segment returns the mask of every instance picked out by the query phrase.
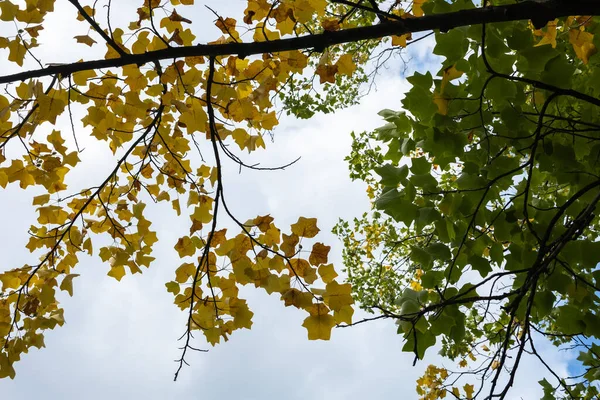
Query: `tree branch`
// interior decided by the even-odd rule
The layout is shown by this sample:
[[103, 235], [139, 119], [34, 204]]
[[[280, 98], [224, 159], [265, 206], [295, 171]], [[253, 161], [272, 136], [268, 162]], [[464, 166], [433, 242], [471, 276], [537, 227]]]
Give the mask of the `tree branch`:
[[201, 56], [213, 57], [231, 55], [245, 56], [311, 48], [322, 49], [333, 45], [372, 39], [379, 39], [387, 36], [435, 30], [446, 31], [453, 28], [490, 23], [533, 19], [537, 21], [546, 20], [575, 15], [600, 15], [600, 10], [597, 0], [585, 0], [565, 2], [555, 0], [542, 3], [528, 1], [512, 5], [471, 9], [448, 13], [436, 14], [390, 22], [369, 26], [265, 42], [234, 43], [188, 46], [169, 48], [138, 54], [128, 55], [113, 59], [101, 59], [61, 65], [53, 65], [46, 68], [21, 72], [0, 77], [0, 83], [9, 83], [34, 78], [56, 75], [66, 76], [75, 72], [103, 68], [120, 67], [132, 64], [142, 65], [154, 61], [186, 57]]

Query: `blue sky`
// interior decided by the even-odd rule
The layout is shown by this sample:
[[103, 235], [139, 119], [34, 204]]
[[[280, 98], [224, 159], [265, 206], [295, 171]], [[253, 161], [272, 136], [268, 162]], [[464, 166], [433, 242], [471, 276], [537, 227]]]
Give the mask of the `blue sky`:
[[[278, 298], [246, 287], [243, 292], [255, 314], [253, 329], [235, 332], [228, 343], [217, 346], [208, 353], [192, 354], [177, 383], [171, 382], [179, 354], [177, 338], [183, 333], [185, 317], [172, 303], [172, 296], [165, 291], [164, 283], [172, 279], [178, 260], [173, 244], [188, 227], [186, 218], [177, 218], [163, 207], [149, 205], [149, 214], [160, 240], [152, 267], [142, 275], [126, 276], [120, 283], [105, 275], [109, 268], [96, 257], [82, 258], [76, 272], [82, 275], [75, 280], [73, 299], [61, 294], [67, 324], [46, 335], [46, 350], [34, 350], [16, 365], [17, 379], [0, 381], [2, 397], [66, 399], [160, 399], [187, 396], [233, 399], [386, 399], [391, 398], [416, 399], [415, 380], [429, 363], [442, 365], [442, 360], [431, 350], [426, 360], [412, 367], [412, 355], [401, 352], [402, 340], [391, 320], [334, 330], [331, 342], [309, 342], [302, 324], [305, 314], [284, 306]], [[267, 150], [247, 158], [268, 165], [280, 165], [301, 156], [300, 162], [285, 171], [269, 173], [245, 171], [240, 175], [234, 165], [225, 166], [225, 181], [228, 203], [241, 220], [270, 213], [282, 227], [295, 222], [300, 215], [317, 217], [322, 233], [320, 240], [332, 245], [331, 258], [341, 267], [341, 245], [329, 232], [339, 217], [349, 219], [367, 210], [369, 206], [362, 184], [350, 181], [344, 159], [350, 150], [350, 132], [373, 129], [383, 124], [376, 112], [384, 108], [399, 109], [402, 93], [409, 87], [402, 77], [401, 63], [396, 59], [376, 80], [377, 87], [356, 106], [332, 115], [319, 115], [308, 121], [299, 121], [287, 116], [276, 129], [274, 143], [267, 142]], [[0, 208], [12, 211], [2, 216], [3, 226], [12, 228], [0, 230], [0, 250], [4, 256], [0, 269], [13, 268], [34, 261], [24, 246], [28, 239], [27, 228], [36, 220], [30, 201], [33, 192], [11, 187], [0, 195]], [[36, 52], [46, 63], [99, 57], [99, 49], [81, 50], [81, 46], [70, 46], [73, 36], [87, 32], [83, 25], [65, 25], [75, 15], [69, 2], [57, 2], [56, 11], [42, 32], [43, 45]], [[83, 139], [82, 171], [74, 172], [70, 182], [71, 189], [87, 186], [101, 179], [110, 167], [111, 153], [92, 139]], [[193, 20], [199, 40], [213, 40], [220, 34], [212, 24], [213, 15], [198, 4], [187, 17]], [[533, 398], [538, 393], [536, 364], [525, 361], [522, 376], [517, 379], [514, 398]], [[426, 40], [411, 49], [413, 68], [437, 71], [439, 67], [431, 55], [432, 41]], [[202, 1], [224, 15], [240, 17], [245, 1]], [[134, 18], [139, 1], [119, 0], [119, 17]], [[560, 370], [567, 369], [569, 355], [551, 353], [548, 361]], [[0, 34], [13, 28], [0, 25]], [[14, 67], [3, 64], [3, 73]], [[195, 345], [206, 347], [200, 337]], [[79, 126], [81, 138], [86, 132]]]

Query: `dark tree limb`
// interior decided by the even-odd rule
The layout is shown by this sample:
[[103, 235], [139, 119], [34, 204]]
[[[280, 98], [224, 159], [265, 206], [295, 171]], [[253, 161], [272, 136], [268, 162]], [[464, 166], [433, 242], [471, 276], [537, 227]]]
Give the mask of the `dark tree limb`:
[[[119, 67], [132, 64], [143, 65], [150, 62], [186, 57], [201, 56], [213, 57], [232, 55], [244, 56], [313, 48], [325, 48], [333, 45], [372, 39], [379, 39], [387, 36], [435, 30], [447, 31], [454, 28], [489, 23], [523, 20], [549, 21], [557, 18], [575, 15], [586, 15], [595, 16], [600, 15], [600, 7], [597, 0], [583, 0], [566, 2], [554, 0], [543, 3], [528, 1], [512, 5], [471, 9], [388, 22], [375, 25], [265, 42], [233, 43], [174, 47], [137, 54], [129, 54], [118, 58], [94, 60], [60, 65], [52, 65], [46, 68], [21, 72], [0, 77], [0, 84], [54, 75], [67, 76], [75, 72], [104, 68]], [[600, 100], [589, 96], [585, 100], [600, 105]], [[556, 88], [542, 87], [552, 90]]]

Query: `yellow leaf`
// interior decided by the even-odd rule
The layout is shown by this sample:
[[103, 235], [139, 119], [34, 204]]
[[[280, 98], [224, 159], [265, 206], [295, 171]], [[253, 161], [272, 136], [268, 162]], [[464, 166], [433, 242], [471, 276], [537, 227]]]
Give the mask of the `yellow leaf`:
[[180, 287], [178, 283], [173, 281], [170, 281], [165, 284], [167, 291], [176, 295], [180, 292]]
[[452, 66], [445, 68], [442, 75], [442, 80], [440, 88], [440, 93], [444, 93], [448, 82], [449, 82], [462, 76], [465, 73], [462, 71], [460, 71], [455, 68], [455, 65], [452, 65]]
[[280, 230], [277, 228], [273, 226], [273, 227], [269, 228], [265, 234], [263, 239], [266, 246], [273, 246], [279, 243], [281, 239], [280, 236]]
[[221, 328], [217, 327], [215, 327], [204, 330], [204, 334], [206, 338], [206, 340], [214, 346], [220, 342], [221, 332]]
[[422, 8], [423, 2], [424, 4], [426, 0], [413, 0], [412, 14], [416, 17], [420, 17], [424, 15]]
[[308, 340], [330, 340], [331, 330], [335, 325], [335, 320], [332, 316], [328, 314], [328, 310], [326, 306], [322, 304], [314, 304], [310, 311], [310, 316], [305, 319], [302, 325], [308, 330]]
[[231, 300], [229, 306], [230, 312], [234, 319], [234, 324], [235, 328], [242, 328], [251, 329], [252, 323], [253, 312], [249, 310], [245, 300], [235, 298]]
[[328, 260], [328, 254], [331, 248], [330, 246], [326, 246], [321, 243], [314, 243], [311, 253], [309, 257], [309, 261], [312, 265], [317, 266], [321, 264], [326, 264]]
[[281, 272], [285, 268], [285, 264], [282, 257], [278, 256], [276, 256], [271, 259], [269, 263], [269, 267], [272, 271]]
[[234, 19], [229, 17], [224, 19], [220, 18], [216, 21], [215, 25], [220, 29], [222, 33], [227, 34], [231, 32], [235, 32], [236, 26], [237, 21]]
[[80, 275], [78, 274], [70, 274], [66, 276], [65, 276], [62, 281], [60, 287], [61, 290], [64, 290], [68, 292], [71, 297], [73, 296], [73, 286], [72, 279]]
[[48, 203], [50, 196], [49, 194], [42, 194], [44, 195], [40, 195], [33, 198], [33, 205], [42, 205]]
[[442, 115], [447, 115], [448, 111], [449, 100], [444, 97], [441, 95], [436, 91], [435, 93], [434, 91], [434, 96], [433, 100], [436, 105], [437, 105], [438, 109], [438, 113]]
[[[93, 17], [95, 14], [95, 9], [88, 5], [82, 7], [85, 13], [91, 17]], [[78, 20], [80, 21], [84, 21], [85, 19], [83, 15], [82, 14], [78, 12], [77, 19]]]
[[9, 271], [4, 273], [0, 274], [0, 280], [2, 283], [3, 290], [12, 289], [17, 289], [21, 286], [21, 282], [20, 278], [13, 272]]
[[465, 384], [463, 388], [465, 392], [466, 396], [467, 399], [470, 400], [473, 398], [474, 390], [474, 385], [470, 384]]
[[47, 206], [38, 208], [39, 216], [37, 220], [41, 224], [62, 224], [66, 222], [69, 216], [70, 215], [59, 206]]
[[[264, 287], [266, 291], [270, 294], [276, 292], [281, 293], [285, 293], [290, 287], [290, 279], [289, 275], [283, 275], [280, 277], [272, 273], [267, 279], [266, 285]], [[270, 267], [271, 267], [273, 260], [271, 259], [270, 263]]]
[[44, 29], [45, 28], [41, 25], [35, 25], [37, 26], [25, 27], [24, 30], [32, 37], [38, 37], [39, 35], [39, 31]]
[[214, 248], [226, 242], [226, 235], [227, 229], [221, 229], [223, 230], [215, 231], [213, 234], [211, 240], [210, 246]]
[[326, 292], [322, 295], [325, 302], [332, 310], [337, 311], [341, 310], [345, 306], [350, 305], [354, 303], [351, 293], [351, 284], [341, 284], [341, 285], [334, 281], [332, 281], [326, 285]]
[[338, 70], [337, 72], [344, 75], [351, 76], [354, 72], [356, 70], [356, 66], [352, 58], [352, 55], [348, 54], [345, 54], [340, 57], [336, 63], [337, 68], [338, 66]]
[[16, 63], [20, 66], [23, 66], [23, 61], [27, 50], [25, 46], [21, 44], [21, 39], [17, 36], [15, 39], [9, 42], [8, 47], [10, 52], [9, 53], [8, 60]]
[[213, 199], [207, 196], [199, 196], [199, 206], [195, 208], [194, 212], [191, 216], [192, 222], [197, 221], [202, 224], [210, 222], [212, 219], [211, 213], [212, 209]]
[[269, 215], [264, 215], [266, 216], [259, 216], [255, 218], [252, 220], [252, 224], [257, 227], [258, 227], [261, 232], [266, 232], [270, 228], [271, 224], [274, 220], [274, 218]]
[[312, 269], [307, 261], [303, 259], [297, 258], [293, 258], [295, 259], [290, 260], [289, 265], [291, 269], [291, 273], [300, 277], [306, 277], [306, 276], [311, 274], [310, 272]]
[[276, 114], [274, 111], [269, 113], [262, 116], [261, 123], [262, 127], [267, 130], [271, 130], [277, 125], [278, 125], [279, 121], [277, 119]]
[[407, 46], [407, 40], [413, 39], [411, 33], [406, 33], [408, 34], [398, 35], [393, 35], [392, 38], [392, 46], [398, 46], [403, 47], [403, 48]]
[[312, 306], [312, 301], [313, 297], [311, 293], [301, 292], [299, 289], [291, 288], [282, 293], [281, 299], [284, 301], [285, 306], [294, 306], [301, 309], [306, 309]]
[[192, 241], [188, 236], [183, 236], [185, 237], [180, 238], [174, 247], [177, 251], [180, 257], [182, 258], [186, 256], [193, 256], [196, 251], [196, 247]]
[[578, 58], [582, 60], [584, 64], [588, 63], [590, 57], [598, 51], [593, 43], [594, 35], [588, 32], [586, 32], [580, 29], [569, 29], [569, 39]]
[[299, 238], [297, 234], [292, 233], [292, 235], [287, 236], [289, 235], [284, 234], [282, 235], [283, 239], [281, 246], [281, 249], [287, 257], [291, 257], [295, 255], [296, 251], [296, 246], [299, 242]]
[[335, 278], [339, 275], [335, 272], [333, 264], [329, 264], [327, 265], [321, 265], [318, 269], [319, 274], [324, 283], [329, 283], [335, 279]]
[[80, 161], [77, 150], [67, 154], [63, 156], [63, 163], [66, 164], [70, 165], [74, 167], [80, 162]]
[[16, 374], [16, 373], [14, 369], [11, 361], [10, 361], [8, 356], [3, 352], [3, 353], [0, 353], [0, 378], [9, 377], [13, 380]]
[[270, 41], [278, 40], [280, 37], [279, 32], [270, 30], [264, 26], [263, 22], [259, 22], [254, 32], [253, 39], [255, 42]]
[[315, 73], [320, 76], [320, 83], [323, 84], [327, 82], [332, 83], [336, 83], [335, 75], [338, 71], [338, 65], [331, 65], [321, 64], [316, 67]]
[[344, 323], [348, 324], [352, 324], [352, 318], [354, 311], [354, 310], [351, 306], [347, 305], [342, 307], [338, 310], [334, 311], [334, 317], [336, 324]]
[[321, 25], [325, 31], [336, 31], [340, 29], [340, 27], [339, 20], [335, 18], [326, 18], [321, 21]]
[[55, 125], [56, 119], [64, 110], [66, 106], [66, 102], [62, 99], [62, 92], [55, 92], [48, 95], [44, 94], [40, 94], [37, 99], [39, 107], [39, 119], [43, 121], [48, 121]]
[[17, 12], [19, 11], [19, 7], [11, 2], [12, 1], [1, 1], [0, 4], [0, 9], [1, 13], [0, 16], [0, 20], [10, 22], [8, 21], [13, 21]]
[[77, 36], [74, 36], [74, 39], [76, 39], [77, 43], [82, 43], [87, 45], [91, 47], [92, 45], [96, 43], [96, 41], [88, 35], [81, 35]]
[[203, 108], [203, 104], [200, 100], [196, 99], [190, 100], [191, 104], [188, 111], [184, 113], [180, 116], [179, 121], [184, 124], [189, 134], [196, 132], [206, 132], [208, 118]]
[[320, 230], [316, 224], [318, 219], [312, 218], [299, 217], [298, 221], [294, 224], [291, 225], [291, 229], [292, 233], [298, 236], [307, 238], [311, 238], [317, 235]]
[[111, 267], [111, 268], [107, 275], [112, 277], [116, 279], [118, 281], [120, 281], [125, 274], [125, 269], [123, 265], [118, 265]]
[[185, 263], [176, 269], [176, 282], [180, 283], [184, 283], [188, 281], [190, 277], [194, 276], [196, 272], [196, 267], [194, 264], [190, 263]]
[[556, 42], [557, 28], [558, 18], [553, 21], [547, 23], [545, 34], [544, 32], [542, 38], [534, 47], [540, 46], [548, 44], [552, 45], [553, 48], [556, 48], [557, 43]]

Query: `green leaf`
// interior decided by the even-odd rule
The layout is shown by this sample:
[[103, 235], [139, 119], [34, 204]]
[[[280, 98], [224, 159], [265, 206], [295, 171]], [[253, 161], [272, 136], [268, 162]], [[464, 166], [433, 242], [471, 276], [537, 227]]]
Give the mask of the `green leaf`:
[[486, 277], [492, 270], [489, 260], [486, 259], [480, 256], [472, 256], [469, 258], [469, 262], [471, 266], [474, 270], [478, 271], [481, 276], [482, 277]]
[[449, 248], [445, 245], [441, 243], [433, 243], [425, 248], [425, 252], [429, 253], [434, 260], [449, 260], [452, 256]]
[[466, 29], [462, 28], [455, 28], [445, 33], [436, 33], [435, 37], [436, 39], [436, 45], [434, 48], [433, 53], [445, 57], [446, 61], [445, 65], [451, 65], [463, 58], [468, 49], [469, 42], [466, 38]]
[[427, 159], [426, 157], [418, 157], [420, 158], [415, 158], [411, 159], [411, 165], [410, 170], [413, 174], [417, 175], [428, 174], [431, 170], [431, 164]]
[[427, 270], [431, 267], [433, 259], [429, 253], [423, 249], [417, 246], [411, 246], [410, 259], [415, 263], [419, 265], [423, 270]]
[[561, 55], [553, 58], [548, 61], [545, 66], [542, 75], [542, 80], [546, 83], [563, 88], [567, 88], [571, 86], [571, 81], [576, 68], [573, 64], [567, 61], [565, 57]]
[[395, 167], [390, 164], [386, 164], [381, 167], [375, 168], [374, 171], [382, 177], [380, 183], [385, 186], [395, 187], [401, 182], [405, 183], [408, 172], [408, 168], [405, 164], [399, 167]]

